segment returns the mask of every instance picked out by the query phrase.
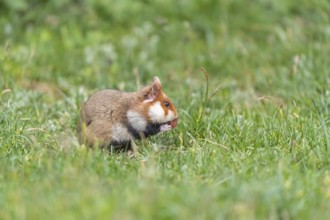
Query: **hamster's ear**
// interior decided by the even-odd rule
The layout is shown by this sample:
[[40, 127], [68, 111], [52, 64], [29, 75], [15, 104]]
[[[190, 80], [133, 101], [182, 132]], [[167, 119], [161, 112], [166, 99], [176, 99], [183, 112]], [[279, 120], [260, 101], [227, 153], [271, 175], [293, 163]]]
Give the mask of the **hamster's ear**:
[[162, 89], [162, 86], [160, 81], [158, 77], [156, 75], [153, 79], [153, 81], [146, 95], [145, 96], [146, 99], [143, 101], [146, 103], [154, 101], [158, 96]]

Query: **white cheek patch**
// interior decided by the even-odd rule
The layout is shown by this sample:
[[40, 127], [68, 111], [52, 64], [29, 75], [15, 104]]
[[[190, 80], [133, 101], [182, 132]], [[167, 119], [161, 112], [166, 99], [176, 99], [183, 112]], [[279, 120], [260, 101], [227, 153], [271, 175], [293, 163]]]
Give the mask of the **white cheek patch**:
[[139, 113], [135, 111], [128, 111], [127, 113], [127, 117], [130, 124], [136, 131], [144, 131], [146, 129], [147, 123], [146, 119]]
[[126, 127], [119, 123], [114, 125], [113, 124], [112, 131], [112, 140], [120, 142], [123, 141], [127, 141], [132, 139], [132, 135], [129, 132]]
[[151, 120], [151, 121], [161, 123], [166, 122], [165, 115], [165, 113], [161, 105], [160, 101], [156, 101], [149, 109], [149, 111], [148, 113]]
[[173, 121], [171, 120], [175, 119], [175, 115], [174, 115], [173, 111], [169, 110], [168, 113], [165, 118], [165, 121]]

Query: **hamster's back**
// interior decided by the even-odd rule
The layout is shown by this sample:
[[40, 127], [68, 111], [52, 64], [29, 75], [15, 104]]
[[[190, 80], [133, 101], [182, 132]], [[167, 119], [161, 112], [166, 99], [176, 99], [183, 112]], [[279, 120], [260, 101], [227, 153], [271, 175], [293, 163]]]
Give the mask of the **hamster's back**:
[[127, 123], [122, 120], [126, 120], [126, 113], [129, 107], [130, 102], [132, 94], [115, 90], [102, 90], [97, 92], [90, 96], [88, 100], [83, 104], [80, 114], [80, 121], [78, 130], [81, 141], [82, 140], [87, 138], [89, 143], [92, 145], [94, 143], [94, 139], [104, 140], [108, 139], [112, 132], [112, 126], [118, 122]]

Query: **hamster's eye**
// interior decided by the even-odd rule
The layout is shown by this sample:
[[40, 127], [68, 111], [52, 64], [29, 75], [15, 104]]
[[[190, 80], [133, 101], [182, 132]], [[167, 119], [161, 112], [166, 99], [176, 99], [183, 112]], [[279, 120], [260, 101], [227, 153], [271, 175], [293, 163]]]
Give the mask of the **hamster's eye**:
[[167, 107], [167, 109], [170, 105], [170, 103], [166, 101], [164, 103], [165, 107]]

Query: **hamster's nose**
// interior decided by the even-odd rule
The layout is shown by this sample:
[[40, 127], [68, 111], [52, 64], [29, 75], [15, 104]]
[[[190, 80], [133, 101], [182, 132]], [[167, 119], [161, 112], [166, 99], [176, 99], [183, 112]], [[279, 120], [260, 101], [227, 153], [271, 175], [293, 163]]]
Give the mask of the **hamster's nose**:
[[178, 118], [175, 118], [175, 119], [171, 121], [171, 127], [174, 128], [177, 126], [178, 122]]

